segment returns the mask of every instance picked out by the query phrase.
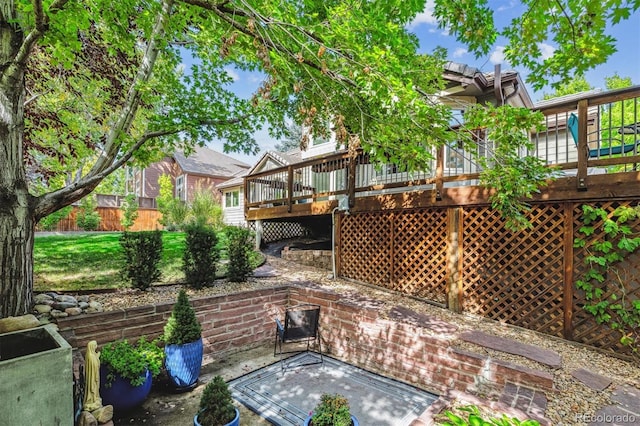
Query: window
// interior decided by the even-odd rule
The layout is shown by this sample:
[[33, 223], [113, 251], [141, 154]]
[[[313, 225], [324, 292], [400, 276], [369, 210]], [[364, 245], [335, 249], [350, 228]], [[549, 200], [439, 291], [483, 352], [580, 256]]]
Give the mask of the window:
[[238, 207], [239, 205], [239, 195], [240, 195], [238, 190], [234, 191], [228, 192], [225, 193], [225, 207], [229, 208], [230, 207]]
[[176, 192], [176, 197], [180, 200], [185, 201], [186, 200], [185, 196], [185, 192], [184, 175], [176, 177], [176, 182], [175, 188]]

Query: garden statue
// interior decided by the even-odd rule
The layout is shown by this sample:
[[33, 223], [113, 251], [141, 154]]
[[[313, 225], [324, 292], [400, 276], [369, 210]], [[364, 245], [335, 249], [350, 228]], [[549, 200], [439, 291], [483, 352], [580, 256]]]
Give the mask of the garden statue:
[[100, 383], [100, 354], [97, 350], [97, 342], [94, 339], [87, 344], [87, 349], [85, 357], [85, 392], [83, 404], [84, 411], [93, 411], [102, 407], [102, 400], [99, 393]]
[[100, 395], [100, 354], [97, 350], [97, 342], [94, 339], [87, 344], [87, 348], [85, 356], [85, 392], [83, 402], [83, 411], [79, 424], [88, 424], [105, 423], [111, 420], [113, 413], [113, 406], [102, 406], [102, 399]]

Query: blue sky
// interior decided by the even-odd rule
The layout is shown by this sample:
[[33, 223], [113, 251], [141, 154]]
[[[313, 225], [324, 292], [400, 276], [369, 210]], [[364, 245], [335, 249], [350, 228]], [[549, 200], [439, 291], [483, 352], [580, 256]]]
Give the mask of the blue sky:
[[[444, 30], [438, 28], [436, 21], [432, 14], [434, 0], [427, 0], [424, 12], [417, 16], [408, 29], [417, 35], [420, 41], [420, 52], [429, 53], [437, 46], [446, 48], [449, 55], [448, 59], [475, 67], [484, 72], [493, 72], [495, 64], [500, 63], [503, 71], [513, 69], [519, 72], [524, 80], [527, 74], [526, 70], [515, 68], [506, 62], [502, 53], [506, 43], [504, 39], [498, 39], [489, 55], [478, 58], [468, 52], [465, 46], [457, 41]], [[617, 52], [610, 57], [607, 62], [586, 73], [586, 79], [593, 87], [605, 89], [605, 78], [617, 74], [622, 77], [631, 77], [633, 84], [640, 84], [640, 13], [637, 12], [629, 19], [611, 28], [610, 34], [617, 39]], [[489, 6], [494, 10], [497, 28], [505, 26], [521, 9], [521, 2], [514, 0], [489, 0]], [[263, 78], [259, 73], [247, 73], [229, 69], [228, 73], [234, 78], [233, 90], [241, 96], [249, 96]], [[269, 137], [265, 129], [255, 135], [261, 150], [257, 155], [248, 155], [233, 153], [229, 154], [250, 164], [254, 164], [266, 150], [272, 149], [277, 142]], [[527, 84], [527, 89], [534, 102], [541, 100], [544, 92], [552, 92], [552, 88], [545, 88], [540, 91], [535, 91]], [[222, 143], [213, 142], [208, 145], [215, 150], [222, 151]], [[553, 45], [545, 44], [540, 48], [544, 52], [553, 52]]]

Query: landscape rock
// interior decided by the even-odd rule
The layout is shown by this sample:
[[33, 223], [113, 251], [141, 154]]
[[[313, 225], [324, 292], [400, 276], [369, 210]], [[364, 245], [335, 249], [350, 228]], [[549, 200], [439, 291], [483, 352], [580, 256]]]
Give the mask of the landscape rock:
[[87, 411], [83, 411], [80, 415], [80, 416], [78, 420], [78, 426], [97, 426], [98, 422], [96, 418], [89, 412]]
[[107, 405], [95, 410], [91, 413], [95, 418], [99, 424], [103, 424], [109, 422], [113, 417], [113, 406], [111, 405]]
[[81, 308], [77, 307], [72, 307], [71, 308], [67, 308], [64, 312], [71, 316], [79, 315], [83, 313], [83, 311]]
[[79, 303], [87, 303], [91, 300], [90, 299], [89, 295], [79, 295], [81, 296], [77, 296], [77, 298], [76, 298]]
[[53, 302], [54, 298], [48, 294], [44, 293], [40, 294], [38, 294], [34, 296], [34, 302], [37, 304], [49, 304]]
[[0, 320], [0, 333], [5, 333], [9, 332], [37, 327], [41, 324], [36, 317], [31, 314], [15, 317], [8, 317]]
[[53, 308], [57, 310], [64, 311], [65, 309], [72, 308], [77, 306], [77, 303], [65, 302], [55, 302], [52, 306], [54, 307]]
[[38, 313], [41, 314], [45, 314], [51, 312], [52, 308], [53, 310], [52, 306], [45, 304], [37, 304], [34, 306], [34, 310]]
[[89, 303], [88, 302], [80, 301], [79, 300], [78, 307], [83, 310], [88, 308], [89, 307]]
[[54, 298], [57, 302], [74, 304], [72, 305], [76, 306], [78, 302], [76, 298], [72, 296], [68, 295], [58, 295]]
[[59, 310], [55, 309], [53, 309], [50, 313], [51, 317], [56, 318], [64, 318], [70, 316], [65, 312], [63, 312]]

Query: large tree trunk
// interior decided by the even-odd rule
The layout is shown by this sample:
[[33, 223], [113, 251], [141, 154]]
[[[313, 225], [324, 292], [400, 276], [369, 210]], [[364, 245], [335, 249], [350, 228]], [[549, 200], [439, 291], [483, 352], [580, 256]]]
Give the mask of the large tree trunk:
[[[24, 314], [30, 311], [32, 303], [33, 275], [33, 263], [32, 258], [35, 224], [31, 198], [29, 194], [23, 160], [24, 102], [25, 85], [24, 74], [24, 64], [14, 62], [23, 40], [23, 34], [20, 28], [8, 23], [6, 17], [0, 15], [0, 69], [2, 73], [0, 79], [0, 318]], [[0, 12], [12, 16], [14, 11], [5, 8]]]

